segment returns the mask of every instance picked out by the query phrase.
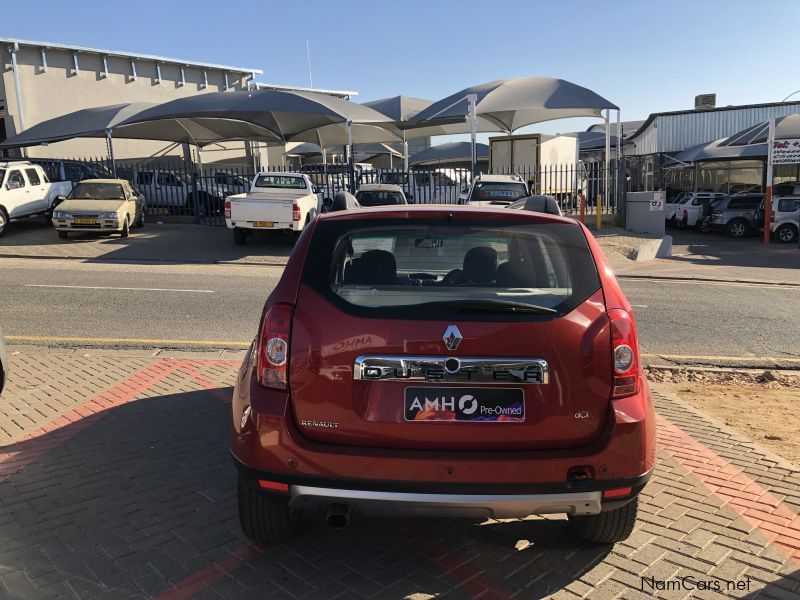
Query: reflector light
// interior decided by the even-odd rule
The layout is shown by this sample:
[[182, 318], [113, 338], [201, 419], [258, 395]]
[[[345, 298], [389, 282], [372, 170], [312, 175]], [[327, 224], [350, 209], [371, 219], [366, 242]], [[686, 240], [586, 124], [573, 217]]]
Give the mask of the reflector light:
[[224, 217], [228, 219], [232, 218], [231, 217], [231, 203], [230, 201], [226, 201], [224, 205]]
[[603, 499], [610, 499], [624, 497], [630, 495], [632, 492], [632, 487], [628, 486], [630, 487], [619, 488], [607, 490], [603, 491]]
[[263, 480], [258, 481], [260, 487], [263, 489], [267, 489], [272, 491], [281, 492], [288, 492], [289, 488], [288, 484], [282, 483]]

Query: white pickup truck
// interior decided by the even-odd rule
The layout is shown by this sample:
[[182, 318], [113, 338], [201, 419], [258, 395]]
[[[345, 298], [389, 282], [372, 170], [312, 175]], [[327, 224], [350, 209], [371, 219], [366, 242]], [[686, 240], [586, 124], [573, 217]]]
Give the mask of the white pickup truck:
[[259, 172], [252, 182], [250, 192], [229, 196], [225, 200], [225, 217], [227, 227], [233, 230], [234, 243], [244, 244], [248, 236], [257, 230], [283, 230], [299, 232], [321, 212], [320, 200], [317, 189], [307, 174], [287, 172]]
[[9, 222], [32, 216], [44, 215], [48, 221], [57, 197], [69, 195], [72, 189], [72, 183], [68, 181], [51, 183], [41, 166], [25, 161], [16, 161], [12, 162], [0, 162], [0, 237], [4, 234]]

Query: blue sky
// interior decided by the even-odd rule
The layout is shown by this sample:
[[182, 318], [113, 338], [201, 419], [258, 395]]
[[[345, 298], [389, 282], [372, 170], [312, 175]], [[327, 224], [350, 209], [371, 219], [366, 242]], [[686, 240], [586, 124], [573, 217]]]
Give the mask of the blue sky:
[[[359, 102], [399, 94], [438, 99], [467, 86], [499, 78], [530, 75], [556, 76], [593, 89], [621, 107], [623, 120], [643, 119], [651, 112], [692, 108], [695, 94], [716, 92], [718, 105], [779, 101], [800, 87], [796, 45], [788, 32], [783, 24], [800, 22], [799, 1], [675, 0], [669, 3], [644, 1], [601, 2], [578, 0], [556, 2], [456, 1], [419, 1], [365, 2], [298, 0], [293, 2], [177, 0], [123, 2], [107, 0], [38, 0], [4, 3], [0, 35], [121, 50], [264, 69], [260, 81], [309, 86], [305, 41], [309, 41], [315, 87], [357, 90]], [[582, 129], [593, 121], [573, 120], [546, 124], [535, 129], [549, 133]]]

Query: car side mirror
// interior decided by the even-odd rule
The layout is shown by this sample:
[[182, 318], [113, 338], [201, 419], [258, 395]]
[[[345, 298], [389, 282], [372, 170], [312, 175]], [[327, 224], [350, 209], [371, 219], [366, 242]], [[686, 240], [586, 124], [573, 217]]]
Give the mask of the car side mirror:
[[64, 202], [67, 198], [66, 196], [62, 195], [57, 195], [55, 199], [55, 203], [59, 203]]

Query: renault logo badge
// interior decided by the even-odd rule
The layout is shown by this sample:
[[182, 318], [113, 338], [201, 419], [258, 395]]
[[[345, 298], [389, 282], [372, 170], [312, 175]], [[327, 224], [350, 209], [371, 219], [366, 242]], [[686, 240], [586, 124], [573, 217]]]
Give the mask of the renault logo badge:
[[447, 327], [442, 338], [444, 342], [447, 349], [453, 351], [457, 349], [459, 345], [462, 340], [462, 336], [457, 326], [453, 325]]

